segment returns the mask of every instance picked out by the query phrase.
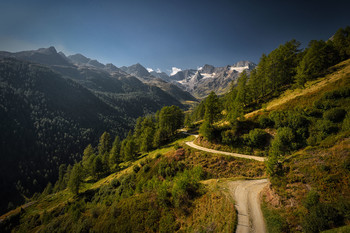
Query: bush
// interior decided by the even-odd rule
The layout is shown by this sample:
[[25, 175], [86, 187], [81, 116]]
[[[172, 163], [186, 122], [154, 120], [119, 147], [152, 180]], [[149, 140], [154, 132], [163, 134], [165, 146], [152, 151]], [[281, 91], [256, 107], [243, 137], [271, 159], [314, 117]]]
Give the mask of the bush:
[[347, 131], [350, 130], [350, 113], [348, 113], [345, 118], [342, 125], [342, 129], [343, 131]]
[[278, 129], [277, 134], [271, 144], [270, 153], [272, 153], [277, 156], [283, 155], [287, 154], [296, 149], [297, 146], [295, 142], [295, 136], [292, 129], [287, 127], [283, 127]]
[[205, 138], [210, 141], [212, 141], [214, 138], [214, 128], [209, 122], [205, 121], [204, 121], [200, 127], [199, 129], [199, 133]]
[[150, 169], [150, 167], [147, 163], [144, 167], [143, 165], [143, 172], [145, 172], [145, 173], [149, 171]]
[[136, 173], [139, 172], [140, 168], [138, 165], [136, 165], [133, 167], [133, 171]]
[[270, 113], [270, 117], [275, 123], [275, 127], [277, 128], [284, 127], [288, 127], [294, 129], [302, 128], [306, 128], [307, 127], [309, 123], [307, 119], [300, 113], [295, 111], [274, 111]]
[[271, 127], [275, 124], [274, 123], [270, 118], [265, 115], [261, 115], [259, 118], [259, 124], [262, 128], [266, 128]]
[[183, 148], [177, 143], [174, 144], [174, 149], [177, 150], [181, 148]]
[[260, 148], [264, 147], [266, 145], [268, 137], [268, 135], [264, 130], [260, 129], [254, 129], [250, 131], [249, 134], [245, 134], [243, 137], [245, 142], [248, 146]]
[[327, 110], [332, 108], [336, 105], [334, 105], [334, 101], [327, 99], [320, 99], [316, 101], [315, 100], [314, 104], [313, 104], [315, 108], [323, 110]]
[[339, 130], [338, 129], [334, 124], [334, 123], [328, 120], [319, 120], [315, 122], [311, 128], [310, 126], [310, 136], [307, 140], [307, 142], [308, 144], [313, 146], [317, 144], [331, 134], [336, 132]]
[[334, 122], [341, 122], [344, 118], [346, 114], [346, 111], [344, 109], [340, 108], [334, 108], [327, 110], [323, 115], [324, 119]]
[[230, 130], [222, 131], [221, 133], [222, 143], [228, 145], [234, 145], [238, 143], [239, 139], [238, 135], [237, 137], [237, 132], [238, 131], [230, 129], [232, 130]]
[[170, 212], [166, 211], [164, 211], [160, 219], [159, 224], [159, 231], [160, 233], [175, 232], [176, 225], [174, 224], [176, 223], [174, 215]]
[[115, 188], [119, 187], [121, 183], [120, 182], [117, 178], [116, 178], [111, 181], [111, 185], [114, 189]]

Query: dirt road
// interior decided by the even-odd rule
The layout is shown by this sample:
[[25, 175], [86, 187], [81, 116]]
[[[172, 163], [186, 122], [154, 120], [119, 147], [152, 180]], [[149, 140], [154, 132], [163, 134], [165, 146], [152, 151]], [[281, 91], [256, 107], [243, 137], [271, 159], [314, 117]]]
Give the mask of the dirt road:
[[[268, 184], [268, 179], [262, 179], [260, 180], [249, 180], [227, 181], [225, 183], [229, 191], [230, 195], [234, 198], [238, 215], [238, 221], [237, 226], [236, 233], [266, 233], [266, 228], [264, 218], [262, 214], [260, 202], [260, 193], [264, 187]], [[264, 162], [265, 158], [261, 157], [227, 152], [219, 151], [202, 147], [197, 145], [192, 142], [186, 142], [187, 145], [196, 149], [208, 152], [218, 154], [222, 154], [242, 158], [251, 159]], [[193, 135], [197, 138], [199, 135]]]
[[[265, 158], [263, 157], [248, 155], [241, 154], [228, 152], [220, 151], [212, 149], [210, 149], [203, 147], [197, 145], [192, 142], [186, 142], [187, 145], [193, 148], [204, 151], [217, 154], [222, 154], [231, 156], [236, 157], [248, 159], [251, 159], [259, 161], [265, 161]], [[193, 135], [197, 137], [199, 135]]]
[[268, 183], [267, 179], [263, 179], [259, 180], [250, 180], [228, 181], [227, 186], [231, 195], [235, 200], [236, 208], [238, 215], [238, 221], [237, 226], [236, 233], [266, 233], [266, 228], [260, 205], [260, 193], [262, 190]]

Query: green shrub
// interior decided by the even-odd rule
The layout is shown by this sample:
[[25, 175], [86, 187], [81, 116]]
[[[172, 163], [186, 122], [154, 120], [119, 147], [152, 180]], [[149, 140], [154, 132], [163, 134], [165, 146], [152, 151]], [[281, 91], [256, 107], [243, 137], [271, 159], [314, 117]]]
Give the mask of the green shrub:
[[340, 108], [333, 108], [326, 111], [325, 111], [323, 115], [324, 119], [334, 122], [341, 122], [344, 118], [346, 114], [346, 111], [344, 109]]
[[117, 178], [116, 178], [111, 181], [111, 185], [114, 189], [115, 188], [119, 187], [121, 183], [120, 182]]
[[258, 119], [260, 127], [265, 128], [271, 127], [275, 124], [274, 123], [270, 118], [265, 115], [261, 115], [259, 118], [259, 121]]
[[136, 164], [133, 168], [133, 171], [136, 173], [140, 171], [140, 167], [137, 165]]
[[275, 127], [277, 128], [284, 127], [288, 127], [294, 129], [303, 128], [307, 128], [309, 123], [309, 122], [301, 113], [294, 111], [274, 111], [270, 113], [270, 117], [275, 123]]
[[150, 166], [147, 164], [143, 166], [143, 172], [148, 172], [150, 170]]
[[260, 129], [254, 129], [250, 131], [249, 134], [245, 134], [243, 137], [245, 142], [248, 146], [260, 148], [263, 148], [266, 144], [268, 139], [268, 135], [264, 130]]
[[342, 124], [342, 129], [343, 131], [347, 131], [350, 130], [350, 113], [348, 113], [345, 118]]
[[181, 148], [183, 148], [177, 143], [174, 144], [174, 149], [177, 150]]
[[159, 232], [162, 233], [175, 232], [176, 228], [175, 222], [176, 223], [175, 219], [174, 214], [168, 211], [164, 211], [160, 219], [159, 224]]
[[238, 131], [230, 129], [232, 130], [230, 130], [222, 131], [221, 134], [221, 139], [223, 144], [230, 145], [234, 145], [238, 144], [239, 140], [239, 138], [237, 134], [237, 132]]
[[215, 138], [214, 133], [214, 128], [209, 122], [205, 121], [204, 121], [200, 127], [199, 129], [199, 133], [205, 138], [210, 141], [211, 141]]
[[343, 218], [336, 209], [328, 204], [320, 202], [320, 195], [316, 191], [312, 190], [307, 194], [306, 199], [303, 204], [307, 209], [309, 213], [304, 216], [302, 224], [304, 232], [318, 232], [338, 226], [343, 224]]
[[315, 101], [313, 105], [314, 105], [315, 108], [323, 110], [327, 110], [332, 108], [335, 107], [334, 101], [333, 100], [325, 99], [320, 99], [316, 101]]
[[96, 207], [91, 208], [91, 214], [93, 218], [98, 218], [101, 213], [100, 208], [99, 206], [94, 206]]
[[333, 91], [328, 92], [323, 95], [322, 99], [336, 99], [350, 97], [350, 88], [348, 87], [344, 87]]
[[283, 218], [277, 210], [270, 208], [267, 207], [266, 203], [263, 203], [262, 206], [262, 210], [264, 217], [266, 221], [266, 226], [269, 233], [273, 233], [288, 232], [288, 223], [287, 223], [285, 218]]

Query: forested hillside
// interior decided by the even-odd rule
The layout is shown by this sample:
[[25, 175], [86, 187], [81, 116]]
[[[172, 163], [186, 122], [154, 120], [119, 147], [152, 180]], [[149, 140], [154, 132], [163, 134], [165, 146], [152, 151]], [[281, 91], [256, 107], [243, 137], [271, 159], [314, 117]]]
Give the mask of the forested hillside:
[[266, 170], [271, 180], [271, 189], [267, 189], [264, 210], [268, 228], [272, 232], [317, 232], [350, 223], [350, 199], [348, 192], [350, 171], [348, 164], [350, 156], [349, 146], [350, 92], [350, 27], [338, 30], [330, 41], [311, 41], [308, 48], [300, 51], [298, 41], [292, 40], [280, 46], [267, 55], [263, 55], [256, 69], [249, 76], [243, 71], [237, 83], [227, 95], [221, 98], [212, 93], [190, 114], [186, 116], [186, 125], [193, 127], [201, 121], [200, 134], [197, 143], [209, 147], [222, 150], [258, 155], [267, 157]]
[[1, 211], [18, 204], [26, 197], [30, 197], [34, 192], [41, 191], [46, 185], [48, 181], [55, 182], [58, 174], [58, 166], [63, 163], [72, 164], [76, 159], [80, 160], [82, 155], [81, 151], [88, 143], [97, 144], [98, 138], [107, 129], [113, 136], [126, 137], [137, 117], [154, 113], [163, 106], [174, 104], [183, 107], [180, 102], [157, 87], [146, 85], [136, 78], [120, 74], [113, 76], [106, 72], [86, 67], [78, 68], [67, 62], [63, 63], [61, 55], [57, 55], [53, 48], [32, 53], [20, 53], [20, 58], [37, 61], [45, 60], [50, 66], [39, 65], [10, 58], [3, 58], [0, 65], [1, 105], [1, 181]]

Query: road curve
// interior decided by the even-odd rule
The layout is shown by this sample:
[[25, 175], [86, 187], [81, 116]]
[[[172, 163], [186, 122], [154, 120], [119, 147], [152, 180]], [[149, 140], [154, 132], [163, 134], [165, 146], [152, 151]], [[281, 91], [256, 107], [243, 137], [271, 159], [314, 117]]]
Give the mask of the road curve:
[[[255, 160], [263, 162], [264, 160], [265, 162], [265, 158], [263, 157], [248, 155], [241, 154], [228, 152], [220, 151], [203, 147], [197, 145], [193, 143], [193, 141], [189, 142], [186, 142], [187, 145], [193, 148], [204, 151], [217, 154], [222, 154], [230, 156], [242, 158]], [[199, 136], [197, 135], [193, 135], [197, 138]]]
[[235, 204], [237, 212], [238, 220], [236, 231], [236, 233], [266, 233], [266, 228], [264, 218], [261, 210], [260, 201], [260, 193], [262, 190], [268, 183], [267, 179], [263, 179], [259, 180], [249, 180], [229, 181], [227, 184], [230, 194], [235, 198]]

